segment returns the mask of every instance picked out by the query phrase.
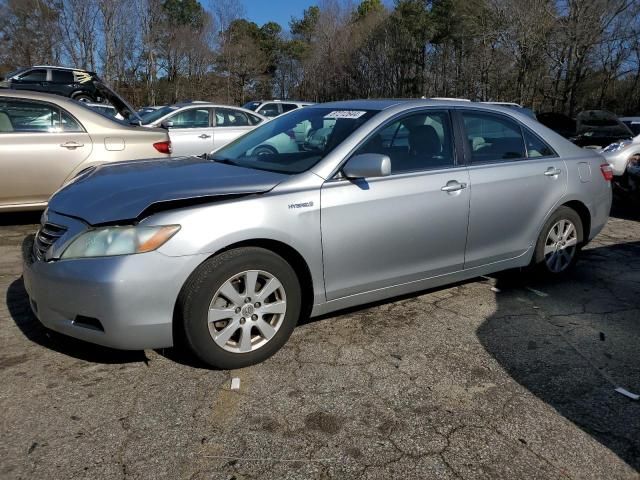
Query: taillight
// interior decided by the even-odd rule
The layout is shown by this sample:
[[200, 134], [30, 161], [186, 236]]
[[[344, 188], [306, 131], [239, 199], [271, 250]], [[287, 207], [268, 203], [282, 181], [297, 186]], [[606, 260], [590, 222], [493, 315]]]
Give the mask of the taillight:
[[159, 152], [165, 154], [171, 154], [172, 150], [170, 141], [163, 141], [161, 142], [157, 142], [153, 144], [154, 148]]
[[600, 164], [600, 168], [603, 176], [606, 181], [611, 181], [613, 178], [613, 172], [612, 168], [608, 163]]

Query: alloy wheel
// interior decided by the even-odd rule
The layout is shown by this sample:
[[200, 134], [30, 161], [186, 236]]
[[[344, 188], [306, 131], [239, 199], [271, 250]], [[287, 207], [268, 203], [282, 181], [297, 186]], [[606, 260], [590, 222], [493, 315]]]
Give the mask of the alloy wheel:
[[282, 324], [285, 316], [287, 303], [285, 290], [281, 282], [273, 275], [268, 272], [260, 270], [248, 270], [235, 275], [224, 282], [214, 295], [209, 307], [208, 316], [209, 333], [216, 344], [225, 350], [234, 353], [246, 353], [254, 351], [263, 346], [273, 338]]
[[545, 242], [544, 251], [545, 262], [549, 270], [554, 273], [561, 273], [571, 264], [576, 252], [578, 242], [577, 231], [574, 224], [569, 219], [561, 219], [553, 225], [549, 231]]

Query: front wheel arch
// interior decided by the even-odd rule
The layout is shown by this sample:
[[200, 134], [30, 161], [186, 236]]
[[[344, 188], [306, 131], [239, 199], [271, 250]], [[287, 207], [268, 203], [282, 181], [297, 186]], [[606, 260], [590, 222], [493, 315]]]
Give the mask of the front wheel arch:
[[245, 247], [257, 247], [266, 249], [280, 256], [292, 266], [298, 278], [302, 295], [302, 301], [300, 319], [306, 319], [310, 315], [314, 301], [314, 295], [313, 280], [309, 266], [303, 256], [294, 248], [280, 241], [269, 239], [252, 239], [231, 244], [211, 254], [198, 265], [184, 282], [174, 303], [173, 322], [172, 328], [174, 345], [185, 346], [183, 323], [179, 306], [183, 291], [188, 284], [193, 273], [204, 263], [212, 258], [230, 250]]

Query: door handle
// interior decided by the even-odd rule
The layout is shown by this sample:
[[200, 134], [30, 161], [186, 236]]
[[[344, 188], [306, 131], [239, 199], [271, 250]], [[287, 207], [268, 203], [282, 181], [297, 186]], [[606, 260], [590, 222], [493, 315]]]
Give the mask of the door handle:
[[545, 176], [558, 176], [561, 172], [561, 170], [557, 168], [551, 167], [549, 167], [544, 173]]
[[210, 136], [212, 135], [202, 134], [198, 136], [200, 137], [198, 138], [205, 139], [212, 137]]
[[59, 145], [62, 147], [69, 149], [73, 149], [81, 147], [85, 146], [84, 145], [83, 143], [79, 143], [74, 141], [69, 141]]
[[466, 188], [468, 184], [464, 183], [461, 183], [457, 181], [453, 180], [454, 181], [449, 181], [445, 186], [441, 187], [441, 190], [448, 193], [458, 191]]

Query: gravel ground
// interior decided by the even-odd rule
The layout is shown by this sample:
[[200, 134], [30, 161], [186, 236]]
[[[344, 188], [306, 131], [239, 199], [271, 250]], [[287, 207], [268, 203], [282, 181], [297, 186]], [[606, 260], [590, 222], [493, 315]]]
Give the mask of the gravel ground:
[[[236, 371], [210, 371], [186, 353], [172, 349], [138, 352], [115, 351], [76, 341], [45, 330], [30, 313], [21, 277], [20, 246], [25, 236], [34, 232], [38, 215], [5, 215], [0, 218], [0, 385], [0, 478], [289, 479], [574, 478], [587, 479], [640, 478], [640, 403], [613, 391], [619, 386], [640, 394], [640, 218], [624, 211], [611, 218], [605, 230], [585, 251], [575, 270], [565, 280], [549, 283], [514, 273], [484, 278], [314, 320], [299, 326], [283, 350], [263, 364]], [[240, 377], [240, 390], [230, 390], [231, 377]]]

